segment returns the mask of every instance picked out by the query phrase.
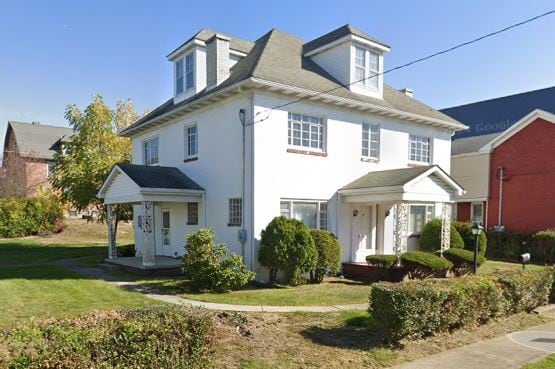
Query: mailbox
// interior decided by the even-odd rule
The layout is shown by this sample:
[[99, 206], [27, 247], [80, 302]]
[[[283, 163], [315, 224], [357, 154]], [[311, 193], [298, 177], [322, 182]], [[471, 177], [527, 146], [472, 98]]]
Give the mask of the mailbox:
[[530, 253], [523, 253], [525, 254], [521, 254], [521, 257], [522, 263], [529, 263], [531, 259]]

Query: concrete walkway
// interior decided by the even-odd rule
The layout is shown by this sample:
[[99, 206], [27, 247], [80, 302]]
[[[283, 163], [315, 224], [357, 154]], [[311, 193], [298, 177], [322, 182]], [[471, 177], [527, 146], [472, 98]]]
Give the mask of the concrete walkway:
[[[542, 325], [533, 327], [525, 331], [515, 332], [495, 339], [479, 342], [444, 352], [397, 366], [393, 369], [424, 369], [431, 368], [454, 369], [518, 369], [528, 363], [540, 360], [551, 353], [555, 352], [555, 321]], [[541, 309], [540, 313], [555, 318], [555, 304]]]
[[149, 298], [167, 303], [179, 305], [191, 305], [197, 307], [202, 307], [209, 310], [244, 312], [272, 312], [276, 313], [299, 312], [333, 312], [349, 310], [365, 310], [369, 307], [367, 303], [361, 304], [334, 305], [312, 306], [276, 306], [254, 305], [237, 305], [206, 302], [188, 299], [173, 295], [161, 293], [135, 282], [124, 281], [102, 268], [85, 266], [78, 264], [75, 259], [56, 260], [55, 264], [85, 276], [106, 281], [107, 283], [142, 293]]

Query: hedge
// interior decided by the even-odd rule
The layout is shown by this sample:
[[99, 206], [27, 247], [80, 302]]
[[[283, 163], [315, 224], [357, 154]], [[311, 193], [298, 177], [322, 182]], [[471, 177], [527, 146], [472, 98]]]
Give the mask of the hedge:
[[396, 255], [369, 255], [365, 258], [369, 266], [374, 267], [378, 267], [389, 268], [395, 265], [396, 264], [398, 259]]
[[[468, 250], [473, 252], [475, 247], [475, 237], [472, 232], [472, 223], [466, 222], [452, 221], [453, 226], [457, 230], [461, 237], [464, 243], [464, 249]], [[487, 247], [487, 236], [485, 232], [481, 232], [478, 238], [478, 251], [480, 255], [485, 256]]]
[[[442, 219], [432, 219], [424, 225], [421, 233], [420, 240], [420, 250], [422, 251], [435, 252], [441, 248], [441, 239]], [[450, 226], [450, 248], [464, 248], [464, 242], [460, 235], [452, 223]]]
[[383, 335], [384, 339], [389, 342], [397, 342], [406, 338], [420, 338], [462, 327], [482, 324], [493, 318], [530, 310], [547, 303], [553, 282], [553, 271], [549, 269], [539, 271], [522, 271], [512, 272], [503, 276], [468, 276], [456, 279], [413, 281], [397, 283], [382, 282], [372, 285], [369, 310], [374, 317], [373, 322]]
[[401, 255], [401, 263], [407, 271], [410, 279], [422, 279], [434, 276], [445, 276], [445, 273], [453, 267], [453, 264], [448, 260], [430, 253], [415, 251], [411, 251]]
[[486, 254], [487, 258], [497, 260], [513, 262], [521, 262], [520, 255], [524, 253], [531, 253], [531, 263], [542, 264], [555, 264], [555, 231], [549, 230], [532, 233], [510, 232], [488, 232], [488, 246]]
[[60, 232], [63, 226], [63, 209], [62, 205], [58, 199], [52, 196], [41, 196], [34, 198], [10, 198], [0, 199], [0, 237], [9, 238], [20, 237], [39, 234], [47, 232]]
[[[460, 276], [468, 274], [473, 271], [474, 263], [474, 252], [472, 251], [461, 249], [448, 249], [443, 252], [443, 257], [451, 262], [453, 266], [451, 270], [456, 276]], [[478, 266], [482, 265], [485, 261], [485, 257], [479, 254], [477, 256], [477, 262]]]
[[7, 363], [9, 368], [33, 368], [37, 369], [56, 368], [60, 369], [81, 368], [99, 369], [104, 368], [146, 368], [197, 369], [210, 367], [212, 346], [215, 337], [213, 318], [203, 310], [178, 306], [158, 307], [101, 312], [97, 312], [81, 318], [49, 321], [17, 328], [4, 334], [0, 339], [0, 363]]

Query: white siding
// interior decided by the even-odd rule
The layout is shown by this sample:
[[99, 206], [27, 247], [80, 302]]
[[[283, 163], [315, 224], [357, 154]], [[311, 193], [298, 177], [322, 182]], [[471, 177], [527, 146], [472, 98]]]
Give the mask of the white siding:
[[329, 49], [312, 57], [312, 60], [316, 62], [320, 66], [343, 84], [346, 84], [350, 82], [350, 43], [345, 43]]
[[468, 201], [474, 199], [487, 199], [488, 195], [489, 179], [489, 156], [488, 152], [483, 154], [479, 154], [455, 156], [451, 157], [451, 173], [453, 177], [467, 192], [457, 201]]
[[115, 177], [110, 185], [106, 191], [105, 198], [113, 198], [129, 196], [129, 194], [137, 193], [139, 191], [139, 187], [131, 180], [124, 174], [118, 173]]

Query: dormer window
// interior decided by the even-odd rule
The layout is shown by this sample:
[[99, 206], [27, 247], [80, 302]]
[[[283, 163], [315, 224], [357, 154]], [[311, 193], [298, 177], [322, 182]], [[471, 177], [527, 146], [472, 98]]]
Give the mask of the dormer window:
[[194, 53], [192, 52], [175, 62], [175, 73], [176, 79], [175, 83], [176, 95], [178, 95], [189, 89], [194, 87]]
[[379, 58], [380, 58], [379, 54], [371, 50], [356, 46], [355, 47], [355, 83], [359, 86], [364, 88], [378, 90], [379, 88], [379, 77], [377, 76], [380, 72]]
[[183, 78], [183, 59], [178, 60], [175, 65], [176, 69], [175, 74], [176, 72], [176, 95], [177, 95], [183, 92], [184, 83]]

